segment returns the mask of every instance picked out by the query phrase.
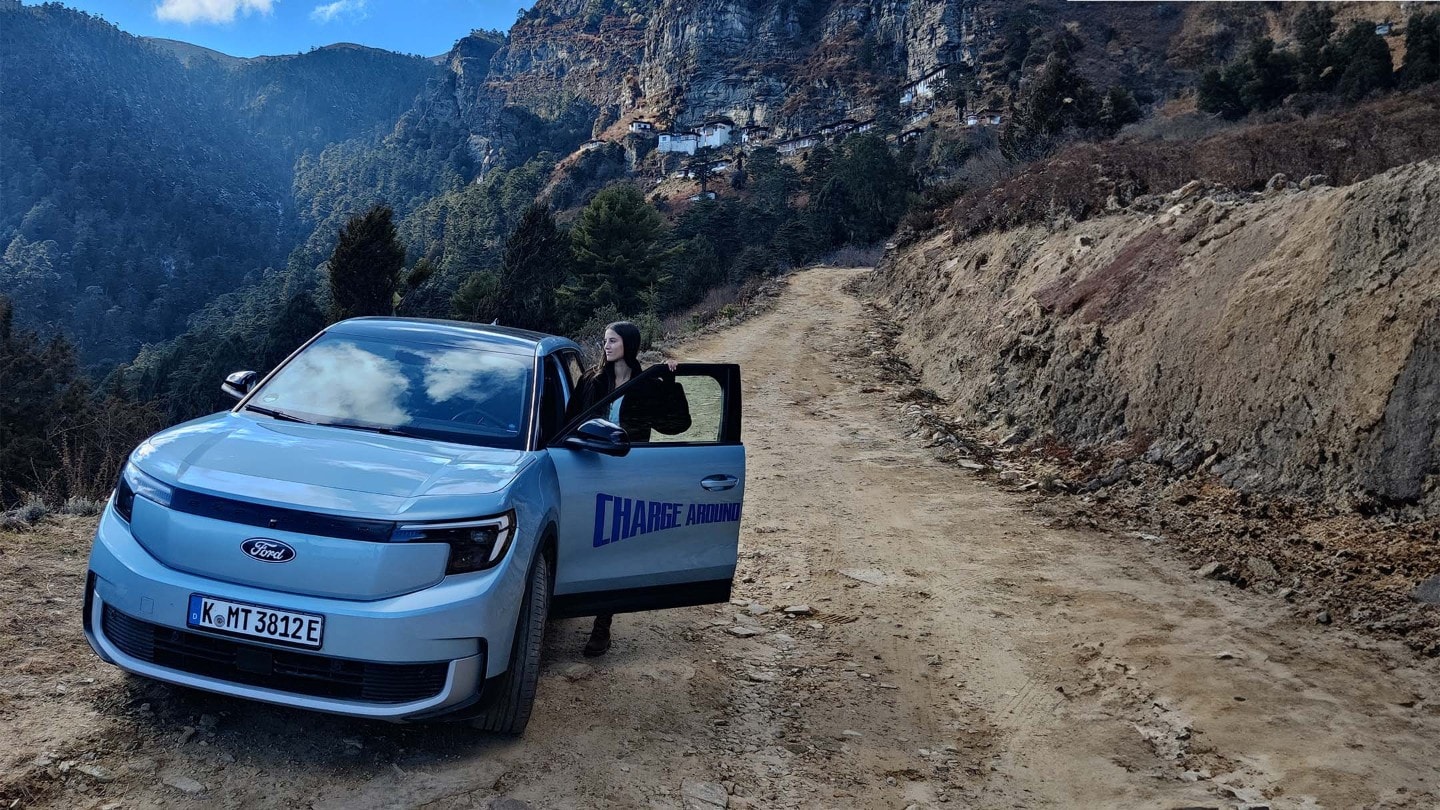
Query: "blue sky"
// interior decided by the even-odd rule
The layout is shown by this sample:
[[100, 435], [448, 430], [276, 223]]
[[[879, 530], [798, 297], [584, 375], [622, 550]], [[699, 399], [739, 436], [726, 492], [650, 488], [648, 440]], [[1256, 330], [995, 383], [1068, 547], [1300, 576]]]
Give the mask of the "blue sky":
[[531, 6], [535, 0], [61, 0], [68, 6], [100, 16], [130, 34], [182, 40], [235, 56], [248, 56], [296, 53], [336, 42], [350, 42], [404, 53], [432, 56], [448, 52], [456, 40], [477, 28], [509, 29], [519, 9]]

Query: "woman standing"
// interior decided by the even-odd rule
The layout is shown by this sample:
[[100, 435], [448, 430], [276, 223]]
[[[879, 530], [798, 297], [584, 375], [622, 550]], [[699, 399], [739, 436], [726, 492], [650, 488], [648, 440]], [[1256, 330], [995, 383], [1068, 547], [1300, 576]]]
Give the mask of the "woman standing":
[[[603, 417], [625, 429], [629, 441], [633, 443], [649, 442], [653, 430], [670, 436], [690, 429], [691, 419], [683, 388], [674, 380], [676, 361], [667, 361], [668, 371], [632, 389], [614, 403]], [[567, 421], [588, 410], [619, 388], [640, 375], [642, 370], [637, 359], [641, 337], [639, 328], [630, 321], [611, 323], [604, 332], [603, 357], [597, 365], [583, 374], [576, 392], [567, 409]], [[592, 657], [604, 654], [610, 647], [612, 614], [596, 615], [590, 637], [583, 649], [584, 656]]]

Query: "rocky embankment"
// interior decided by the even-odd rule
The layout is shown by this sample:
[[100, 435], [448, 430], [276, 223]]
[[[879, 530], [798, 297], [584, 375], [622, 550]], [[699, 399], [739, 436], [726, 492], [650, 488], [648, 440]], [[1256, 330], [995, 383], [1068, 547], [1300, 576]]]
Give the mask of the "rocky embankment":
[[1440, 463], [1440, 316], [1440, 163], [1428, 161], [1402, 167], [1347, 188], [1329, 188], [1320, 177], [1293, 184], [1278, 176], [1264, 194], [1242, 194], [1207, 188], [1200, 181], [1082, 224], [1014, 229], [954, 244], [946, 231], [888, 257], [874, 283], [879, 300], [905, 328], [899, 347], [931, 388], [983, 423], [1013, 435], [1012, 442], [1048, 437], [1073, 448], [1125, 442], [1148, 461], [1162, 463], [1178, 474], [1207, 470], [1238, 490], [1319, 500], [1348, 507], [1409, 507], [1429, 515], [1440, 509], [1434, 475]]
[[[1435, 474], [1440, 466], [1440, 161], [1405, 165], [1346, 188], [1329, 187], [1323, 178], [1273, 179], [1264, 193], [1237, 193], [1196, 182], [1084, 222], [1021, 228], [960, 240], [942, 230], [889, 255], [870, 284], [872, 296], [899, 330], [894, 349], [943, 402], [940, 409], [990, 438], [1001, 454], [989, 459], [1016, 485], [1082, 495], [1081, 519], [1118, 520], [1182, 545], [1205, 574], [1275, 591], [1320, 621], [1342, 620], [1406, 636], [1417, 649], [1440, 650], [1433, 607], [1424, 603], [1440, 570], [1440, 495]], [[956, 446], [960, 455], [986, 456], [968, 441]]]

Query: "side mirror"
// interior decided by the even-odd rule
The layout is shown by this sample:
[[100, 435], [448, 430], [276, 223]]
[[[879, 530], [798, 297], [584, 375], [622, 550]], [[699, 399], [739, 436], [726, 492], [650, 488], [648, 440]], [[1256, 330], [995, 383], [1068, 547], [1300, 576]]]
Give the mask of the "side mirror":
[[223, 392], [238, 400], [247, 395], [260, 377], [256, 371], [237, 371], [227, 376], [221, 388]]
[[614, 456], [626, 456], [631, 449], [629, 440], [624, 429], [613, 423], [603, 419], [595, 418], [584, 422], [562, 439], [560, 446], [575, 450], [584, 450]]

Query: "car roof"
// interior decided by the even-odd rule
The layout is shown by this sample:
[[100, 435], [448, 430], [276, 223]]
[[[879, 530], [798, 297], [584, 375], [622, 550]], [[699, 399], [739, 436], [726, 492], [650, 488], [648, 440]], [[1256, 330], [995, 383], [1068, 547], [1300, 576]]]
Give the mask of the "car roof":
[[569, 339], [535, 331], [498, 325], [439, 319], [373, 316], [348, 319], [328, 327], [327, 332], [381, 340], [397, 340], [523, 354], [547, 354], [562, 347], [580, 348]]

